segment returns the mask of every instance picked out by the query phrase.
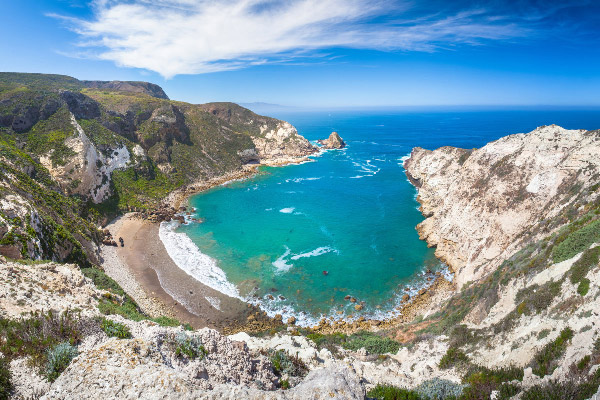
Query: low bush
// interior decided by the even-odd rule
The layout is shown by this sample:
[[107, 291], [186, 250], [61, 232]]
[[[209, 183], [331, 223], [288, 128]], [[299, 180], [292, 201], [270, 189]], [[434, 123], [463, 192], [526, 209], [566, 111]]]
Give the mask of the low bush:
[[295, 356], [291, 356], [283, 350], [278, 350], [269, 352], [269, 358], [273, 367], [275, 374], [279, 376], [286, 375], [294, 377], [304, 377], [308, 372], [308, 368], [302, 360]]
[[581, 380], [566, 379], [563, 381], [551, 381], [545, 384], [534, 386], [523, 392], [520, 398], [522, 400], [585, 400], [591, 398], [597, 391], [600, 384], [600, 369], [594, 376]]
[[570, 233], [554, 247], [552, 254], [553, 260], [555, 263], [564, 261], [587, 249], [592, 244], [600, 240], [600, 220], [595, 220]]
[[[590, 249], [586, 250], [582, 255], [580, 259], [575, 262], [571, 268], [570, 273], [570, 279], [573, 284], [580, 283], [580, 288], [582, 282], [587, 281], [587, 284], [584, 283], [583, 287], [587, 286], [589, 290], [589, 281], [585, 278], [588, 273], [593, 267], [597, 266], [600, 259], [600, 246]], [[583, 288], [582, 291], [586, 291]]]
[[459, 349], [455, 347], [449, 347], [447, 351], [440, 361], [439, 365], [440, 369], [448, 369], [453, 367], [459, 364], [465, 364], [469, 362], [469, 360], [467, 356], [464, 352]]
[[326, 335], [318, 333], [310, 333], [305, 336], [314, 342], [319, 349], [326, 348], [330, 350], [333, 354], [337, 354], [339, 346], [347, 350], [356, 351], [365, 348], [371, 354], [376, 354], [397, 353], [400, 347], [400, 343], [386, 337], [381, 336], [375, 333], [366, 331], [360, 331], [351, 335], [346, 335], [341, 333], [337, 333]]
[[29, 357], [34, 367], [42, 369], [47, 361], [47, 350], [61, 343], [66, 342], [73, 345], [78, 344], [82, 337], [81, 325], [84, 321], [80, 320], [78, 316], [70, 312], [60, 314], [51, 312], [45, 313], [34, 313], [17, 320], [12, 320], [0, 318], [0, 337], [4, 340], [0, 340], [0, 351], [7, 361], [23, 357]]
[[47, 362], [44, 373], [49, 382], [54, 382], [67, 367], [73, 358], [75, 358], [78, 354], [77, 348], [66, 342], [63, 342], [47, 350]]
[[519, 393], [521, 390], [519, 386], [514, 384], [508, 383], [503, 383], [498, 389], [498, 393], [497, 400], [508, 400]]
[[190, 359], [198, 359], [202, 360], [208, 353], [200, 339], [189, 335], [183, 332], [181, 332], [176, 334], [174, 338], [175, 346], [175, 352], [176, 356], [180, 357], [185, 356]]
[[396, 387], [391, 385], [383, 385], [379, 384], [372, 389], [368, 391], [367, 396], [370, 398], [380, 400], [425, 400], [418, 393], [414, 391]]
[[356, 351], [362, 348], [366, 349], [368, 353], [373, 354], [397, 353], [401, 344], [389, 338], [380, 336], [374, 333], [365, 331], [361, 331], [349, 336], [346, 342], [342, 344], [342, 347], [348, 350]]
[[11, 377], [11, 373], [9, 367], [9, 362], [4, 358], [0, 358], [0, 400], [8, 400], [10, 397], [12, 389]]
[[536, 314], [548, 308], [556, 296], [560, 295], [562, 281], [551, 281], [541, 286], [535, 285], [525, 288], [519, 291], [516, 297], [517, 301], [521, 303], [517, 308], [517, 313], [527, 315]]
[[459, 384], [445, 379], [435, 378], [426, 381], [422, 383], [416, 388], [416, 392], [424, 399], [439, 399], [441, 400], [451, 398], [458, 398], [462, 395], [465, 385]]
[[101, 323], [101, 327], [106, 334], [110, 337], [116, 337], [120, 339], [126, 339], [132, 337], [129, 328], [125, 325], [121, 323], [115, 322], [111, 320], [103, 318]]
[[568, 327], [562, 330], [558, 338], [548, 344], [535, 355], [531, 364], [533, 371], [533, 373], [541, 377], [552, 373], [557, 366], [556, 360], [562, 356], [566, 349], [568, 342], [573, 336], [573, 331]]
[[486, 400], [490, 398], [492, 392], [498, 390], [503, 390], [507, 392], [513, 391], [512, 388], [505, 387], [507, 382], [523, 379], [523, 368], [509, 367], [497, 369], [491, 369], [481, 366], [471, 366], [462, 381], [467, 384], [460, 399], [463, 400]]
[[590, 280], [586, 278], [583, 278], [579, 284], [577, 290], [578, 294], [582, 295], [580, 296], [584, 296], [589, 292], [590, 284]]

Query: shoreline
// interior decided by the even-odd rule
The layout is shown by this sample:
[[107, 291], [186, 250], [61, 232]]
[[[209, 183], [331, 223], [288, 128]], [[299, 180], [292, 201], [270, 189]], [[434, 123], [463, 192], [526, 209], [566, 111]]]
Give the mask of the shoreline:
[[[259, 304], [251, 304], [220, 292], [195, 279], [178, 266], [169, 255], [159, 235], [160, 223], [140, 214], [130, 213], [117, 218], [107, 226], [114, 237], [124, 237], [125, 247], [102, 246], [103, 266], [109, 275], [115, 279], [149, 316], [164, 315], [175, 318], [184, 323], [189, 323], [195, 328], [210, 327], [225, 333], [264, 331], [284, 327], [281, 315], [269, 317]], [[352, 315], [337, 319], [330, 317], [320, 319], [315, 325], [304, 328], [323, 333], [341, 332], [350, 333], [363, 329], [378, 330], [394, 327], [409, 322], [421, 313], [429, 311], [455, 290], [454, 285], [442, 276], [437, 276], [430, 285], [422, 289], [407, 302], [402, 302], [396, 309], [397, 313], [381, 319]], [[248, 165], [236, 171], [207, 180], [198, 181], [175, 190], [160, 202], [162, 208], [168, 207], [179, 212], [185, 211], [183, 204], [193, 195], [230, 182], [247, 179], [257, 174], [260, 166], [282, 166], [311, 162], [309, 157], [280, 160], [268, 163]], [[109, 269], [105, 266], [108, 259]]]

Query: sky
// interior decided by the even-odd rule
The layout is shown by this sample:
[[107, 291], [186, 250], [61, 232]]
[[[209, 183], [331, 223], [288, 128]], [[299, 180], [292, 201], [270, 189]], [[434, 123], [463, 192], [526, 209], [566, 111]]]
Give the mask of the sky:
[[300, 107], [481, 106], [600, 106], [600, 0], [515, 0], [509, 1], [489, 0], [156, 0], [4, 0], [0, 2], [0, 33], [0, 71], [55, 73], [90, 80], [137, 80], [154, 82], [164, 88], [170, 98], [188, 102], [231, 101], [241, 103], [261, 102]]

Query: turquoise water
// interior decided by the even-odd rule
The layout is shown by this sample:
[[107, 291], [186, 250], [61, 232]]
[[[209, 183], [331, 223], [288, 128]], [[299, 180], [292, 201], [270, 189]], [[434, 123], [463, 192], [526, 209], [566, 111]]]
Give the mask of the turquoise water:
[[[473, 148], [510, 133], [527, 132], [541, 125], [555, 123], [571, 129], [600, 127], [600, 117], [597, 111], [530, 110], [526, 111], [349, 112], [293, 113], [275, 115], [294, 124], [309, 141], [327, 137], [331, 131], [338, 131], [348, 144], [347, 149], [327, 151], [314, 158], [314, 162], [278, 168], [261, 168], [260, 174], [248, 180], [232, 183], [192, 197], [189, 204], [205, 222], [181, 226], [177, 231], [184, 233], [225, 272], [228, 280], [236, 285], [241, 295], [271, 311], [295, 315], [305, 321], [324, 315], [384, 315], [394, 310], [407, 285], [415, 290], [426, 282], [423, 271], [443, 269], [425, 243], [419, 240], [415, 227], [423, 218], [417, 209], [416, 190], [407, 182], [401, 161], [415, 145], [431, 149], [446, 145]], [[364, 304], [364, 309], [357, 313], [352, 302], [344, 299], [348, 294]]]

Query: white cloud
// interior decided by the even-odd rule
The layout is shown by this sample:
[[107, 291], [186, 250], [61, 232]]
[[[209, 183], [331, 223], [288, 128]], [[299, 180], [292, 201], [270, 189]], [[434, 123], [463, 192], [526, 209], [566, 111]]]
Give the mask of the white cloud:
[[92, 48], [98, 58], [112, 61], [121, 66], [141, 68], [157, 72], [167, 78], [180, 74], [194, 74], [236, 69], [268, 62], [279, 62], [300, 57], [316, 56], [315, 50], [333, 47], [343, 47], [365, 49], [430, 51], [460, 43], [475, 44], [485, 40], [505, 39], [523, 35], [525, 30], [501, 17], [487, 15], [484, 10], [463, 12], [448, 16], [428, 16], [410, 20], [399, 20], [408, 5], [388, 0], [119, 0], [96, 0], [93, 4], [94, 16], [91, 20], [65, 19], [82, 38], [80, 46]]

